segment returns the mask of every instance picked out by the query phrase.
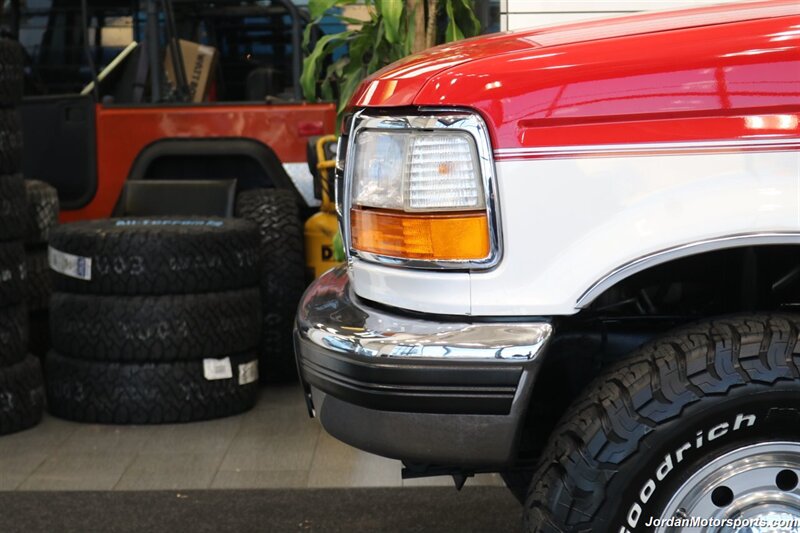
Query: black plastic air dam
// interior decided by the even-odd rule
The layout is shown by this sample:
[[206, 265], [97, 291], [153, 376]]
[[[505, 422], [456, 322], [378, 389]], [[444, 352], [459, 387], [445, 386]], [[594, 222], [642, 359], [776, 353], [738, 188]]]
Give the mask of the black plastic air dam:
[[455, 465], [459, 467], [498, 468], [512, 464], [516, 457], [516, 445], [529, 399], [533, 381], [531, 373], [527, 371], [522, 376], [518, 392], [508, 415], [484, 415], [420, 413], [376, 410], [352, 404], [329, 395], [311, 385], [313, 405], [322, 425], [331, 435], [348, 444], [371, 453], [411, 463], [426, 463]]

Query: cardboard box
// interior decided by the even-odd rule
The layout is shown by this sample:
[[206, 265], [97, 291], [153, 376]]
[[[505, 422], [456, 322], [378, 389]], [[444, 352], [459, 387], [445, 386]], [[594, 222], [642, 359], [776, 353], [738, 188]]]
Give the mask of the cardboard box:
[[[217, 50], [213, 47], [180, 39], [179, 43], [192, 102], [203, 102], [206, 98], [214, 76], [217, 57]], [[165, 66], [168, 80], [175, 88], [176, 79], [169, 47], [166, 48]]]

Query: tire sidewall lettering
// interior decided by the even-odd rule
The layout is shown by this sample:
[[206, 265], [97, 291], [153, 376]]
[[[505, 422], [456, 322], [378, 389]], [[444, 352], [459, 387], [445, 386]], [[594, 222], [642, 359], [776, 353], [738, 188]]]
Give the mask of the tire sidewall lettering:
[[710, 417], [704, 422], [692, 426], [660, 449], [638, 473], [625, 489], [625, 496], [609, 531], [628, 533], [652, 531], [653, 527], [651, 520], [661, 518], [661, 512], [681, 483], [685, 482], [707, 458], [717, 456], [739, 447], [740, 443], [759, 442], [759, 435], [772, 432], [778, 425], [769, 421], [771, 409], [767, 406], [743, 407], [728, 411], [722, 416]]

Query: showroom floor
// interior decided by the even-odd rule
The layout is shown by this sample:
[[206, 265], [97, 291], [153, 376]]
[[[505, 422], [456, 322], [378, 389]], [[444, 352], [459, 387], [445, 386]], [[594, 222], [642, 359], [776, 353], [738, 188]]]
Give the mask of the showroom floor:
[[[308, 418], [300, 389], [296, 386], [263, 388], [257, 407], [242, 415], [220, 420], [178, 425], [146, 426], [108, 426], [73, 423], [47, 416], [39, 426], [21, 433], [0, 437], [0, 490], [160, 490], [354, 487], [397, 487], [411, 485], [453, 485], [449, 477], [401, 480], [400, 463], [356, 450], [335, 440], [322, 430], [318, 421]], [[480, 475], [468, 481], [468, 485], [503, 485], [498, 475]]]

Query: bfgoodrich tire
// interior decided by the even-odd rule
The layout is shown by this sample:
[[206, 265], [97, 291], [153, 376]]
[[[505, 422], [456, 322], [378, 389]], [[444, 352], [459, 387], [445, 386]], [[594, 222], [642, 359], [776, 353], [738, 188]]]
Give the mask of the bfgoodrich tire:
[[[743, 491], [731, 491], [724, 479], [703, 478], [704, 468], [719, 456], [734, 457], [760, 447], [776, 447], [785, 451], [771, 473], [759, 470], [767, 496], [750, 494], [773, 502], [789, 496], [798, 502], [797, 476], [800, 472], [800, 457], [795, 448], [800, 439], [800, 319], [795, 315], [776, 315], [724, 318], [682, 328], [648, 345], [601, 376], [571, 408], [546, 449], [532, 481], [526, 504], [526, 531], [531, 532], [590, 531], [595, 533], [653, 531], [652, 519], [662, 519], [686, 487], [701, 491], [720, 516], [729, 516], [735, 506], [747, 505], [749, 491], [759, 490], [759, 484], [743, 482]], [[789, 483], [782, 482], [775, 473], [788, 470]], [[681, 517], [686, 508], [675, 512]]]
[[26, 349], [28, 338], [28, 316], [27, 311], [24, 305], [19, 304], [0, 308], [0, 373], [4, 367], [14, 365], [23, 360], [26, 354]]
[[25, 224], [26, 233], [25, 238], [26, 244], [47, 244], [51, 230], [58, 224], [59, 202], [56, 189], [47, 183], [36, 180], [26, 180], [24, 184], [27, 201], [27, 207]]
[[104, 296], [55, 293], [51, 301], [51, 325], [53, 346], [65, 355], [94, 360], [129, 362], [158, 362], [215, 357], [257, 349], [260, 338], [261, 318], [259, 289], [250, 289], [193, 295], [178, 295], [131, 297]]
[[12, 174], [18, 172], [20, 169], [22, 154], [23, 140], [22, 131], [20, 125], [19, 117], [15, 109], [0, 109], [0, 174]]
[[25, 230], [26, 200], [24, 181], [21, 174], [12, 174], [8, 175], [0, 176], [0, 241], [17, 240], [23, 237]]
[[0, 39], [0, 106], [13, 106], [19, 103], [22, 97], [24, 84], [23, 75], [23, 65], [24, 57], [22, 47], [18, 42], [7, 39]]
[[21, 242], [0, 242], [0, 307], [17, 304], [24, 300], [27, 280], [27, 274], [25, 254], [24, 248]]
[[256, 400], [258, 389], [256, 354], [231, 356], [226, 367], [231, 377], [216, 379], [207, 379], [203, 360], [166, 363], [114, 363], [90, 361], [66, 357], [52, 350], [46, 358], [48, 408], [53, 415], [74, 421], [96, 423], [131, 424], [153, 424], [197, 421], [238, 414], [251, 408]]
[[41, 419], [44, 407], [45, 399], [44, 387], [40, 363], [38, 359], [30, 355], [14, 365], [0, 369], [0, 436], [29, 428], [37, 424]]
[[88, 221], [61, 225], [52, 232], [50, 242], [50, 262], [54, 272], [54, 286], [57, 290], [75, 293], [136, 295], [183, 294], [221, 291], [254, 286], [258, 283], [259, 240], [256, 228], [246, 220], [192, 217], [180, 218], [131, 218]]
[[295, 312], [305, 287], [305, 267], [303, 226], [300, 219], [295, 195], [289, 191], [274, 189], [255, 189], [239, 194], [236, 207], [236, 215], [252, 222], [259, 228], [261, 243], [261, 289], [263, 301], [263, 325], [260, 363], [262, 382], [282, 382], [295, 380], [297, 376], [293, 345], [292, 334]]
[[34, 312], [47, 309], [52, 291], [52, 277], [48, 262], [47, 247], [39, 249], [32, 249], [26, 250], [26, 275], [27, 279], [26, 283], [25, 300], [29, 311]]

